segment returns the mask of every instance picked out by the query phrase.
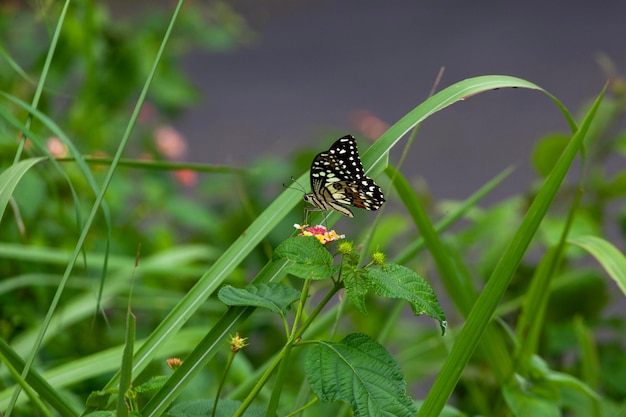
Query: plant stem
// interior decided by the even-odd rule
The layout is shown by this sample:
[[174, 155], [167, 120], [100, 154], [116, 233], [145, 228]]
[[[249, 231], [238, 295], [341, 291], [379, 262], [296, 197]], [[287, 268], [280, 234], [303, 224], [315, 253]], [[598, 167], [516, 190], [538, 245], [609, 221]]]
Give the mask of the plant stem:
[[320, 303], [316, 307], [306, 321], [295, 331], [282, 349], [263, 374], [257, 383], [242, 403], [240, 407], [232, 417], [241, 417], [245, 411], [251, 404], [274, 371], [281, 363], [282, 360], [286, 360], [291, 349], [295, 343], [297, 343], [302, 335], [332, 298], [342, 287], [340, 283], [336, 283], [333, 287]]
[[231, 352], [229, 356], [227, 363], [225, 367], [224, 372], [217, 391], [212, 411], [211, 417], [216, 417], [216, 411], [221, 392], [225, 383], [226, 378], [235, 356], [237, 352]]

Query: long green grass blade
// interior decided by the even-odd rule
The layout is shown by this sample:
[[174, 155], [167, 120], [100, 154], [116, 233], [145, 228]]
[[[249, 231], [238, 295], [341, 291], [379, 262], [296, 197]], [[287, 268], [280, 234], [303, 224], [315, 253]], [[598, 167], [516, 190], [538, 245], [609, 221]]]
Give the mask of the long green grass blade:
[[[58, 390], [54, 388], [35, 370], [31, 370], [23, 378], [33, 390], [53, 408], [58, 411], [60, 415], [70, 417], [78, 417], [78, 412], [70, 407], [67, 403], [59, 394]], [[19, 372], [23, 372], [25, 363], [21, 357], [0, 337], [0, 357], [3, 362], [9, 364]], [[12, 401], [10, 404], [14, 404]]]
[[513, 275], [553, 200], [575, 157], [578, 153], [597, 109], [604, 95], [604, 89], [588, 113], [580, 128], [574, 135], [531, 205], [518, 230], [494, 270], [490, 278], [475, 304], [448, 357], [429, 392], [418, 414], [421, 417], [431, 417], [438, 416], [452, 393], [461, 375], [482, 337], [489, 323], [498, 304], [505, 292]]

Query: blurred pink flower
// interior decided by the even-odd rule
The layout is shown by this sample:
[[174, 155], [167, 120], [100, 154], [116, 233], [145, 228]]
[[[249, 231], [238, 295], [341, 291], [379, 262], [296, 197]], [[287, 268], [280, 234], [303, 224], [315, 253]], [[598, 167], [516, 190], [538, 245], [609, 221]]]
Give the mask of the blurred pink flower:
[[157, 111], [155, 107], [149, 102], [145, 101], [140, 110], [138, 117], [138, 122], [144, 124], [154, 121], [156, 119]]
[[69, 155], [69, 151], [66, 144], [62, 142], [58, 137], [52, 137], [48, 139], [46, 144], [46, 148], [51, 155], [56, 158], [64, 158]]
[[180, 160], [185, 156], [187, 149], [187, 144], [181, 133], [172, 127], [167, 125], [159, 127], [155, 130], [154, 135], [155, 143], [158, 151], [164, 157], [169, 160]]
[[389, 125], [368, 110], [357, 110], [352, 113], [351, 120], [352, 125], [366, 137], [371, 140], [377, 140], [389, 127]]
[[197, 172], [189, 169], [181, 169], [173, 172], [173, 176], [180, 184], [187, 188], [195, 186], [197, 184], [198, 178]]

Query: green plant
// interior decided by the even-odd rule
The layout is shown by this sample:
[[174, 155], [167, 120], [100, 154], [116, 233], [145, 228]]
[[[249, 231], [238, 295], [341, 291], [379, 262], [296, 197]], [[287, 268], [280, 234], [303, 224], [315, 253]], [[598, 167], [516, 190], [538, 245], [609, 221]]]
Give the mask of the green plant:
[[[76, 416], [301, 415], [386, 415], [601, 416], [624, 415], [624, 368], [620, 338], [626, 324], [622, 311], [607, 313], [608, 285], [616, 285], [615, 297], [622, 301], [626, 286], [626, 260], [604, 231], [623, 233], [624, 172], [605, 173], [612, 157], [623, 154], [626, 135], [618, 127], [624, 108], [624, 92], [616, 81], [586, 109], [579, 125], [557, 99], [530, 82], [507, 76], [478, 77], [455, 83], [429, 98], [393, 125], [361, 157], [369, 175], [383, 186], [387, 199], [396, 195], [407, 214], [380, 209], [372, 227], [359, 227], [353, 242], [328, 242], [327, 229], [300, 227], [296, 233], [318, 235], [293, 237], [294, 209], [303, 194], [289, 188], [272, 200], [257, 191], [309, 166], [311, 158], [276, 173], [274, 162], [259, 160], [250, 170], [189, 164], [162, 153], [160, 161], [121, 157], [128, 143], [160, 155], [146, 139], [163, 120], [141, 125], [140, 109], [151, 101], [165, 120], [193, 99], [167, 48], [181, 53], [186, 45], [177, 25], [194, 34], [202, 32], [193, 16], [199, 5], [185, 11], [179, 1], [168, 27], [161, 17], [120, 34], [98, 5], [79, 1], [41, 11], [43, 18], [60, 13], [49, 48], [38, 53], [30, 37], [18, 38], [35, 52], [25, 58], [6, 45], [2, 55], [13, 71], [2, 73], [2, 144], [5, 156], [0, 181], [1, 232], [0, 321], [0, 409], [7, 414]], [[501, 173], [464, 202], [446, 203], [444, 216], [433, 225], [434, 216], [397, 165], [389, 163], [389, 150], [411, 131], [407, 154], [419, 125], [432, 114], [476, 94], [510, 86], [543, 92], [561, 109], [572, 133], [546, 136], [538, 145], [532, 159], [541, 179], [526, 193], [481, 209], [480, 200], [504, 180], [511, 170]], [[248, 35], [240, 18], [219, 1], [212, 10], [222, 30], [205, 34], [211, 45], [230, 45]], [[57, 90], [68, 91], [76, 71], [110, 63], [92, 50], [103, 43], [118, 64], [99, 74], [85, 74], [78, 98], [63, 110], [54, 105]], [[208, 172], [211, 177], [197, 185], [209, 199], [199, 203], [181, 194], [184, 183], [165, 174], [183, 169], [188, 173]], [[412, 400], [415, 384], [437, 375], [423, 402]], [[23, 99], [34, 72], [41, 70], [30, 105]], [[582, 167], [576, 180], [565, 177], [578, 156]], [[312, 219], [332, 226], [339, 215], [317, 216]], [[435, 317], [440, 328], [427, 321], [416, 323], [414, 314]], [[446, 318], [437, 298], [447, 300], [448, 328], [444, 337]], [[434, 291], [429, 284], [437, 275], [444, 287]], [[172, 374], [164, 359], [181, 356], [183, 362], [171, 361]], [[89, 31], [76, 29], [86, 15]], [[0, 30], [19, 29], [21, 25], [2, 24]], [[30, 140], [15, 142], [14, 130]], [[101, 151], [114, 157], [84, 157]], [[602, 269], [587, 261], [591, 253]], [[62, 145], [63, 154], [55, 153], [54, 143]], [[402, 314], [407, 303], [414, 315]], [[457, 407], [445, 406], [452, 396]], [[22, 60], [33, 65], [22, 71]], [[308, 183], [306, 171], [298, 182]]]

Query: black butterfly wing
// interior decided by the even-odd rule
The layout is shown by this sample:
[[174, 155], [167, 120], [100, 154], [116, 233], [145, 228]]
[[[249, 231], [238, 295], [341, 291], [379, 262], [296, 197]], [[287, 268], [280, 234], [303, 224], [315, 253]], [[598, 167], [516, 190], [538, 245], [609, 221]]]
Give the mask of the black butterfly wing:
[[352, 206], [369, 210], [377, 210], [385, 201], [380, 187], [370, 178], [366, 176], [358, 152], [356, 141], [350, 134], [339, 139], [326, 151], [319, 154], [315, 157], [311, 167], [311, 188], [317, 198], [329, 202]]

